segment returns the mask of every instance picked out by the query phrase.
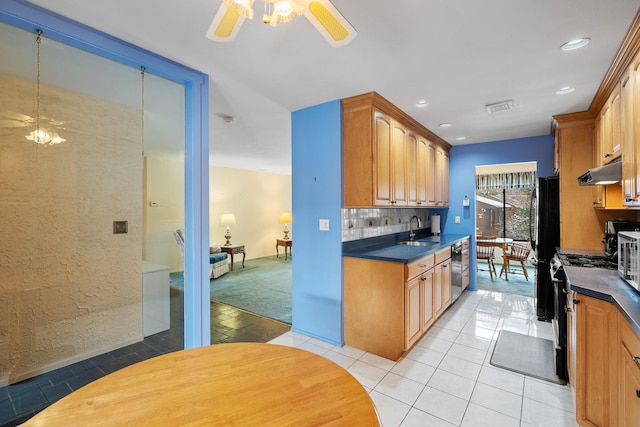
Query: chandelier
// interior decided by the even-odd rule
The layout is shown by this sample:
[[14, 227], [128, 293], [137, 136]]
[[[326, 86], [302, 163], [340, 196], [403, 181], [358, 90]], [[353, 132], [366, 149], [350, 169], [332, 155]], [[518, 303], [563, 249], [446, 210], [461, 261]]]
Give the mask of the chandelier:
[[35, 129], [25, 136], [26, 139], [41, 145], [55, 145], [66, 141], [66, 139], [62, 138], [54, 131], [41, 126], [40, 101], [41, 59], [40, 51], [43, 31], [39, 29], [35, 31], [37, 35], [36, 40], [37, 51], [36, 58], [36, 85], [35, 104], [36, 108]]

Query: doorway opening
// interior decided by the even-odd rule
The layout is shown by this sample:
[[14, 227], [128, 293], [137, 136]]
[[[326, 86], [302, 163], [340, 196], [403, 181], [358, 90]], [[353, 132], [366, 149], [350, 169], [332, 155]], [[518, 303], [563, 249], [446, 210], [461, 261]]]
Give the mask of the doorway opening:
[[481, 252], [489, 251], [489, 256], [478, 260], [478, 289], [493, 290], [527, 296], [534, 296], [535, 271], [535, 255], [531, 245], [532, 238], [535, 234], [535, 227], [537, 215], [535, 203], [532, 203], [532, 195], [535, 190], [537, 163], [533, 162], [516, 163], [476, 166], [476, 190], [475, 194], [476, 206], [475, 220], [476, 240], [482, 242], [490, 242], [488, 250], [485, 243], [480, 244], [486, 247]]

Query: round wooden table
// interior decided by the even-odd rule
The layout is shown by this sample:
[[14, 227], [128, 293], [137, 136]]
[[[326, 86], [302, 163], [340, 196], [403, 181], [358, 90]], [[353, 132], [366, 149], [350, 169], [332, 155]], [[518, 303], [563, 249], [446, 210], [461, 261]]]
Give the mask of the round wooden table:
[[248, 343], [214, 345], [170, 353], [129, 366], [95, 381], [68, 395], [28, 420], [23, 426], [177, 426], [181, 425], [200, 426], [304, 426], [311, 425], [380, 426], [372, 399], [358, 381], [345, 370], [330, 360], [300, 349], [272, 344]]

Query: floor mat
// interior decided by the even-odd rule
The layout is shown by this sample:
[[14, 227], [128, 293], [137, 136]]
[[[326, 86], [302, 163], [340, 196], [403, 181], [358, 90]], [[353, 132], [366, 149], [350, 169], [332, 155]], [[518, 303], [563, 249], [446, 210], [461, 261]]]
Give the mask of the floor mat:
[[555, 374], [555, 356], [553, 342], [549, 340], [508, 331], [502, 330], [499, 334], [497, 342], [490, 361], [491, 365], [502, 368], [536, 378], [563, 385], [567, 383]]

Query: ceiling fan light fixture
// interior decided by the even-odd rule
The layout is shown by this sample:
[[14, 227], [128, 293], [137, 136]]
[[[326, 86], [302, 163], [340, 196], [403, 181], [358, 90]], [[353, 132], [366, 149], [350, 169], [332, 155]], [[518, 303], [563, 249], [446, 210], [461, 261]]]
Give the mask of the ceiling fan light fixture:
[[294, 0], [265, 0], [265, 13], [263, 21], [275, 27], [279, 23], [283, 23], [290, 22], [296, 16], [302, 15], [304, 13], [305, 7]]
[[254, 0], [223, 0], [226, 5], [231, 9], [235, 10], [238, 14], [240, 16], [246, 19], [252, 19], [254, 14], [252, 6]]
[[305, 16], [333, 47], [339, 47], [350, 43], [352, 39], [356, 37], [357, 33], [356, 31], [330, 1], [326, 0], [312, 0], [304, 12]]

